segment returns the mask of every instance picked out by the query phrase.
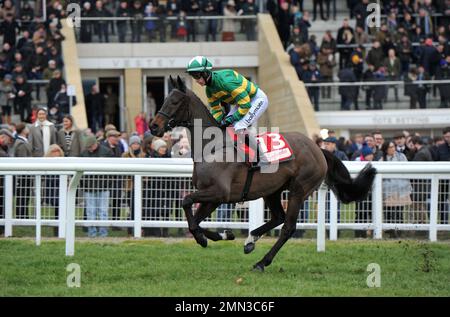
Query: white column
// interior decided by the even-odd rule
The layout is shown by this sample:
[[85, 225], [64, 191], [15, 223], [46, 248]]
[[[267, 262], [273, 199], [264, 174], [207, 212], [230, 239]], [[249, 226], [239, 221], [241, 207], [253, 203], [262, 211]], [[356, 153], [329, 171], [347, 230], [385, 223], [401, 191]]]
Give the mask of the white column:
[[333, 192], [333, 191], [330, 190], [330, 240], [335, 241], [337, 240], [338, 232], [337, 224], [338, 216], [338, 202]]
[[12, 230], [13, 208], [13, 181], [14, 179], [12, 175], [5, 175], [4, 178], [4, 193], [5, 215], [5, 220], [4, 233], [5, 237], [9, 237], [12, 236]]
[[325, 250], [325, 203], [326, 199], [327, 189], [326, 185], [322, 184], [319, 189], [318, 192], [318, 201], [317, 224], [317, 252], [324, 252]]
[[67, 203], [67, 196], [68, 180], [68, 176], [66, 175], [60, 175], [59, 184], [59, 211], [58, 232], [58, 237], [60, 238], [64, 238], [65, 236], [66, 217]]
[[382, 191], [382, 175], [377, 174], [375, 178], [374, 183], [372, 190], [372, 210], [374, 229], [374, 239], [382, 239], [382, 220], [383, 222], [382, 215], [383, 206]]
[[431, 188], [431, 197], [430, 210], [429, 237], [430, 241], [437, 241], [437, 224], [438, 204], [439, 182], [437, 175], [433, 174], [432, 173]]
[[35, 198], [35, 208], [36, 228], [36, 245], [40, 247], [41, 241], [41, 175], [36, 175], [35, 178], [35, 191], [36, 189]]
[[255, 200], [249, 202], [249, 233], [255, 229], [259, 227], [264, 224], [264, 201], [262, 198]]
[[141, 238], [142, 224], [142, 176], [140, 175], [135, 175], [134, 178], [134, 201], [132, 202], [134, 205], [134, 237], [137, 238]]
[[71, 180], [69, 185], [67, 197], [66, 222], [66, 256], [74, 256], [75, 238], [75, 207], [76, 193], [79, 181], [83, 174], [83, 171], [77, 171]]

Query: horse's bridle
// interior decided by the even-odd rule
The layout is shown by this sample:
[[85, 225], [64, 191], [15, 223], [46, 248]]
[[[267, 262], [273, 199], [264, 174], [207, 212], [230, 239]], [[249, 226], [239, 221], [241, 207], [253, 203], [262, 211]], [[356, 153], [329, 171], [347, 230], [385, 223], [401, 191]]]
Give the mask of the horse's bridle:
[[[192, 123], [189, 121], [188, 120], [184, 121], [176, 122], [175, 119], [168, 114], [161, 110], [160, 110], [156, 113], [168, 119], [167, 126], [168, 127], [171, 129], [172, 129], [178, 126], [184, 127], [188, 127], [187, 128], [192, 126]], [[190, 118], [191, 118], [190, 113], [190, 109], [188, 105], [187, 108], [187, 117]], [[186, 95], [185, 98], [183, 100], [183, 104], [186, 108], [186, 103], [188, 97]]]

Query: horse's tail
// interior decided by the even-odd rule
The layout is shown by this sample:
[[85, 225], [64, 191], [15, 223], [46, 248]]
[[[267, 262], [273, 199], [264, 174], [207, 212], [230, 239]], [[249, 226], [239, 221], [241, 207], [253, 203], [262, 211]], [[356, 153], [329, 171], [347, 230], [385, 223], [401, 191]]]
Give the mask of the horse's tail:
[[343, 163], [331, 153], [325, 150], [322, 150], [326, 159], [328, 167], [327, 174], [325, 180], [325, 182], [335, 194], [340, 201], [344, 203], [349, 203], [355, 201], [360, 201], [365, 199], [371, 187], [377, 172], [375, 168], [369, 163], [362, 169], [354, 180], [351, 177], [349, 172]]

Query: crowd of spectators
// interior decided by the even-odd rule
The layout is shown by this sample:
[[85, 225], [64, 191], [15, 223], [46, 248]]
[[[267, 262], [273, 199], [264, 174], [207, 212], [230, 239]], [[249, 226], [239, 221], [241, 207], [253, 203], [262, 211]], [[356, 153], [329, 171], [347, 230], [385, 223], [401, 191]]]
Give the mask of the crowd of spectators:
[[[24, 122], [10, 125], [0, 131], [0, 157], [104, 157], [149, 158], [191, 157], [189, 143], [185, 130], [177, 130], [166, 133], [162, 138], [154, 137], [144, 129], [143, 134], [134, 133], [129, 137], [125, 131], [119, 132], [113, 124], [107, 124], [93, 133], [91, 129], [82, 130], [78, 129], [73, 117], [67, 114], [63, 118], [63, 123], [60, 129], [54, 124], [48, 120], [49, 114], [47, 108], [41, 106], [36, 112], [36, 121], [31, 125]], [[113, 176], [109, 177], [84, 176], [80, 185], [80, 191], [84, 199], [85, 213], [85, 219], [116, 220], [126, 217], [134, 218], [134, 211], [132, 177]], [[171, 207], [162, 205], [178, 199], [181, 194], [178, 182], [172, 184], [173, 188], [169, 190], [166, 186], [162, 186], [162, 180], [154, 178], [147, 178], [150, 183], [143, 187], [143, 219], [169, 219]], [[16, 217], [21, 218], [27, 218], [29, 202], [33, 188], [31, 178], [24, 176], [16, 176], [16, 194], [17, 206]], [[58, 219], [59, 194], [59, 177], [51, 176], [43, 176], [44, 187], [43, 202], [55, 209], [55, 218]], [[109, 231], [105, 228], [88, 227], [88, 236], [106, 236]], [[123, 202], [127, 202], [129, 212], [127, 216], [122, 215]], [[147, 234], [159, 234], [149, 229], [145, 229]], [[0, 190], [3, 190], [3, 178], [1, 178]]]
[[79, 35], [80, 42], [109, 42], [111, 35], [118, 35], [118, 42], [151, 42], [155, 41], [164, 42], [171, 40], [196, 41], [199, 34], [203, 34], [206, 41], [214, 41], [218, 39], [217, 34], [221, 33], [221, 41], [234, 41], [236, 32], [244, 33], [247, 40], [252, 41], [256, 39], [256, 24], [254, 20], [248, 19], [239, 22], [235, 20], [205, 19], [200, 21], [189, 17], [205, 17], [219, 16], [234, 17], [244, 15], [255, 15], [260, 11], [254, 0], [150, 0], [115, 1], [111, 0], [83, 1], [81, 13], [82, 18], [92, 18], [88, 20], [82, 20]]
[[[0, 98], [1, 124], [12, 124], [12, 114], [20, 116], [20, 121], [31, 123], [36, 120], [36, 106], [40, 104], [46, 104], [52, 116], [51, 120], [55, 121], [64, 115], [70, 113], [69, 105], [70, 101], [66, 93], [65, 81], [62, 76], [62, 70], [64, 66], [61, 50], [61, 42], [65, 39], [60, 30], [60, 17], [65, 14], [59, 1], [49, 3], [47, 20], [43, 21], [41, 17], [35, 17], [35, 2], [20, 1], [18, 7], [13, 0], [6, 0], [1, 2], [0, 11], [0, 35], [3, 41], [0, 56]], [[41, 90], [44, 86], [40, 82], [29, 83], [34, 80], [44, 80], [46, 96], [41, 96]]]
[[[310, 34], [311, 23], [309, 11], [301, 11], [299, 0], [272, 3], [269, 10], [276, 23], [281, 40], [290, 56], [290, 60], [296, 71], [300, 80], [306, 83], [316, 83], [331, 82], [337, 79], [341, 82], [361, 82], [404, 81], [404, 95], [410, 99], [410, 108], [427, 108], [427, 94], [439, 92], [440, 100], [439, 107], [447, 109], [450, 105], [450, 84], [446, 83], [434, 85], [415, 83], [416, 80], [450, 80], [450, 0], [420, 0], [380, 1], [383, 16], [380, 27], [371, 28], [365, 23], [367, 16], [372, 12], [367, 10], [370, 0], [347, 1], [351, 20], [345, 18], [340, 29], [326, 31], [320, 44], [314, 34]], [[338, 87], [341, 98], [341, 110], [362, 109], [358, 103], [358, 97], [361, 91], [365, 91], [365, 109], [383, 109], [383, 105], [387, 100], [389, 86], [393, 88], [395, 100], [399, 100], [398, 85], [380, 85], [361, 86], [353, 85]], [[315, 109], [319, 111], [319, 87], [308, 87], [308, 92]], [[322, 87], [321, 99], [330, 98], [330, 87]], [[336, 54], [340, 55], [337, 62]]]
[[[410, 133], [406, 131], [398, 132], [391, 139], [384, 138], [382, 132], [376, 131], [366, 134], [357, 133], [347, 140], [343, 137], [338, 137], [333, 129], [328, 131], [328, 136], [324, 139], [318, 136], [314, 138], [318, 146], [334, 154], [335, 157], [342, 161], [361, 161], [365, 162], [376, 161], [401, 162], [416, 161], [414, 162], [450, 161], [450, 127], [445, 127], [441, 136], [436, 136], [432, 138], [422, 136], [418, 133]], [[393, 179], [386, 176], [383, 180], [383, 221], [393, 223], [404, 223], [405, 210], [410, 210], [412, 221], [419, 223], [426, 223], [425, 219], [429, 217], [430, 203], [430, 184], [422, 180], [406, 179]], [[440, 196], [438, 205], [439, 213], [439, 223], [448, 224], [450, 209], [449, 195], [450, 191], [450, 185], [448, 180], [441, 180], [439, 187]], [[370, 222], [372, 211], [371, 200], [369, 196], [368, 200], [356, 203], [355, 212], [355, 222]], [[367, 231], [356, 230], [356, 237], [367, 237]], [[400, 231], [390, 231], [391, 236], [399, 237]]]

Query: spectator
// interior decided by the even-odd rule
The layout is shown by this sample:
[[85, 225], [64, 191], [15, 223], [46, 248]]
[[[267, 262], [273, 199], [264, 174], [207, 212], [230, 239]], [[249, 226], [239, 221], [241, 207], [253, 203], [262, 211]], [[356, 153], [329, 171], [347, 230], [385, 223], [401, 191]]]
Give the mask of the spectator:
[[9, 157], [9, 148], [13, 142], [14, 138], [15, 139], [12, 133], [7, 129], [1, 129], [0, 132], [0, 157]]
[[[388, 223], [399, 224], [403, 224], [403, 217], [404, 207], [412, 205], [411, 196], [411, 185], [409, 179], [399, 179], [383, 178], [383, 193], [384, 215], [384, 221]], [[396, 146], [393, 142], [387, 141], [382, 146], [383, 157], [382, 155], [382, 161], [389, 161], [404, 162], [408, 160], [403, 153], [396, 151]], [[396, 231], [394, 232], [390, 231], [391, 236], [396, 238], [400, 236], [400, 233]]]
[[[180, 7], [178, 1], [179, 0], [168, 0], [166, 6], [166, 11], [168, 16], [170, 17], [174, 17], [180, 14]], [[171, 27], [171, 37], [172, 39], [177, 37], [177, 29], [178, 29], [176, 20], [172, 20], [170, 21]], [[219, 8], [218, 4], [217, 6], [217, 10]]]
[[[439, 66], [436, 73], [436, 80], [450, 80], [450, 55], [448, 55], [445, 59], [441, 59]], [[450, 104], [450, 84], [446, 83], [448, 84], [439, 84], [438, 87], [440, 95], [440, 103], [439, 108], [448, 108]]]
[[[82, 188], [85, 201], [87, 220], [108, 220], [108, 205], [110, 197], [110, 192], [108, 189], [108, 184], [97, 176], [85, 176], [80, 187]], [[85, 150], [81, 153], [81, 157], [113, 157], [112, 151], [106, 147], [98, 143], [94, 136], [87, 136], [85, 144]], [[108, 235], [108, 231], [106, 227], [88, 227], [88, 237], [95, 237], [97, 234], [102, 237], [106, 237]]]
[[317, 13], [317, 5], [319, 8], [320, 12], [320, 16], [323, 21], [326, 21], [327, 19], [324, 15], [323, 4], [323, 0], [313, 0], [313, 21], [317, 20], [316, 19]]
[[[337, 40], [337, 45], [343, 45], [347, 46], [355, 43], [354, 34], [353, 28], [350, 27], [347, 18], [345, 18], [342, 27], [338, 29]], [[339, 63], [339, 68], [342, 69], [349, 64], [350, 55], [352, 50], [351, 47], [342, 47], [338, 49], [340, 54]]]
[[[186, 11], [188, 16], [196, 16], [200, 14], [200, 2], [197, 0], [190, 0], [189, 3], [187, 11]], [[188, 30], [188, 42], [190, 39], [194, 42], [196, 42], [197, 28], [197, 24], [196, 20], [187, 20]], [[227, 8], [232, 12], [234, 11], [235, 13], [235, 7], [234, 0], [229, 0], [227, 4]], [[227, 22], [228, 21], [224, 21], [223, 26], [225, 32], [225, 22]], [[230, 25], [232, 21], [233, 23], [233, 29], [234, 27], [234, 21], [232, 20], [230, 21]], [[228, 15], [226, 14], [225, 13], [225, 8], [224, 10], [224, 15]], [[234, 29], [233, 32], [234, 34]]]
[[450, 161], [450, 127], [446, 127], [443, 131], [443, 136], [444, 142], [437, 146], [437, 160], [440, 161]]
[[[399, 58], [396, 57], [395, 50], [391, 48], [388, 52], [388, 56], [384, 61], [384, 66], [387, 73], [387, 80], [392, 81], [396, 81], [400, 79], [401, 71], [401, 64]], [[397, 102], [399, 101], [398, 94], [398, 87], [395, 85], [393, 85], [395, 96], [395, 101]], [[386, 91], [386, 95], [388, 93], [387, 89]], [[387, 100], [387, 95], [386, 98]]]
[[[376, 85], [372, 86], [373, 91], [374, 109], [378, 110], [382, 110], [383, 108], [383, 100], [386, 100], [387, 92], [387, 86], [383, 84], [379, 85]], [[383, 67], [379, 67], [379, 69], [374, 73], [373, 80], [379, 82], [381, 82], [386, 81], [385, 68]]]
[[[205, 41], [209, 41], [211, 37], [211, 41], [216, 41], [217, 25], [218, 21], [215, 19], [209, 19], [205, 21], [206, 25], [205, 36]], [[218, 1], [214, 0], [207, 0], [203, 2], [203, 11], [206, 16], [216, 16], [220, 15], [219, 10], [219, 5]], [[254, 14], [247, 12], [254, 10], [254, 7], [252, 1], [254, 0], [248, 0], [248, 6], [246, 9], [246, 14]], [[246, 32], [251, 32], [251, 30], [246, 28]], [[254, 28], [254, 24], [252, 23], [252, 24]], [[249, 20], [250, 22], [254, 21]], [[254, 35], [254, 29], [253, 32]]]
[[[368, 86], [363, 86], [363, 88], [366, 92], [365, 105], [366, 103], [366, 110], [371, 110], [372, 108], [372, 103], [374, 87], [373, 85], [366, 85]], [[375, 80], [375, 69], [373, 64], [368, 64], [367, 70], [364, 72], [363, 77], [363, 81], [368, 82], [376, 81]]]
[[[68, 96], [67, 93], [66, 85], [62, 84], [60, 89], [56, 94], [54, 97], [53, 101], [52, 106], [57, 107], [63, 116], [71, 113], [71, 106], [72, 106], [76, 105], [77, 101], [76, 100], [76, 96]], [[73, 98], [72, 102], [71, 102], [70, 98]]]
[[[256, 39], [256, 34], [255, 30], [256, 26], [254, 21], [250, 19], [247, 19], [242, 21], [243, 28], [246, 35], [246, 40], [249, 41], [255, 41]], [[246, 0], [242, 6], [243, 15], [257, 15], [259, 11], [258, 6], [256, 5], [254, 0]]]
[[82, 132], [78, 129], [76, 127], [74, 123], [74, 119], [70, 114], [66, 114], [63, 119], [63, 127], [57, 133], [57, 138], [58, 144], [63, 150], [65, 157], [80, 157], [82, 150]]
[[[128, 151], [123, 153], [122, 156], [124, 158], [144, 158], [145, 154], [141, 146], [142, 142], [139, 136], [134, 135], [130, 138], [129, 143], [129, 147]], [[134, 220], [134, 185], [133, 178], [129, 177], [126, 182], [125, 188], [126, 198], [129, 203], [130, 215], [130, 220]], [[132, 233], [132, 228], [128, 228], [128, 234], [131, 235]]]
[[104, 110], [105, 116], [105, 123], [108, 124], [115, 124], [116, 122], [117, 109], [119, 108], [118, 101], [119, 99], [117, 94], [113, 91], [113, 89], [111, 85], [107, 85], [107, 90], [105, 96], [105, 106]]
[[146, 115], [144, 112], [140, 112], [135, 118], [134, 120], [135, 122], [136, 131], [140, 137], [143, 137], [146, 131], [148, 131], [148, 125], [146, 121]]
[[2, 122], [5, 123], [11, 124], [11, 113], [12, 107], [14, 103], [14, 99], [16, 98], [16, 90], [12, 82], [12, 77], [10, 74], [6, 74], [4, 77], [2, 82], [0, 82], [0, 104], [2, 111]]
[[[417, 87], [417, 91], [419, 106], [423, 109], [427, 108], [426, 94], [428, 93], [428, 85], [426, 84], [418, 83]], [[424, 66], [420, 65], [418, 68], [417, 79], [417, 81], [428, 80], [430, 79], [430, 75], [426, 72]]]
[[53, 73], [52, 77], [49, 82], [47, 89], [47, 107], [50, 107], [54, 102], [56, 94], [61, 90], [62, 85], [66, 85], [66, 81], [62, 78], [62, 74], [60, 70], [55, 70]]
[[103, 19], [111, 16], [111, 13], [106, 10], [103, 6], [103, 2], [101, 0], [97, 0], [95, 3], [95, 9], [93, 13], [94, 17], [99, 18], [99, 19], [94, 22], [94, 29], [95, 29], [99, 39], [99, 42], [103, 42], [109, 43], [108, 22]]
[[[26, 175], [21, 175], [19, 176], [15, 176], [16, 190], [16, 217], [20, 219], [24, 219], [28, 218], [28, 209], [29, 201], [31, 197], [31, 193], [33, 186], [34, 188], [32, 178]], [[25, 123], [21, 122], [16, 127], [17, 136], [13, 145], [11, 153], [13, 157], [32, 157], [32, 148], [28, 141], [29, 129]]]
[[411, 61], [412, 53], [412, 46], [410, 40], [409, 40], [407, 35], [402, 35], [400, 43], [396, 46], [398, 46], [399, 57], [401, 66], [401, 77], [404, 79], [407, 74], [409, 70], [409, 66]]
[[[317, 62], [319, 66], [322, 82], [333, 82], [333, 69], [336, 65], [335, 59], [331, 49], [322, 46], [317, 58]], [[331, 99], [331, 85], [326, 87], [322, 87], [322, 98]]]
[[50, 107], [48, 114], [48, 121], [49, 121], [55, 125], [56, 129], [59, 129], [61, 126], [63, 118], [63, 115], [60, 110], [58, 106], [54, 105]]
[[[232, 19], [227, 19], [223, 21], [222, 36], [222, 41], [235, 41], [235, 21]], [[228, 0], [227, 4], [223, 10], [225, 17], [229, 17], [238, 16], [235, 8], [235, 0]], [[289, 34], [288, 24], [283, 26], [283, 33], [280, 33], [280, 36], [283, 43], [284, 47], [286, 47]], [[192, 20], [188, 22], [188, 41], [190, 36], [193, 37], [193, 41], [195, 41], [195, 25]], [[282, 6], [283, 10], [279, 13], [288, 18], [289, 13], [287, 4]], [[196, 4], [192, 4], [193, 8]], [[286, 26], [287, 28], [287, 35], [286, 32]], [[288, 23], [288, 20], [285, 21]]]
[[415, 137], [412, 137], [411, 141], [414, 147], [415, 151], [414, 157], [413, 157], [412, 161], [433, 161], [432, 155], [430, 149], [426, 146], [425, 146], [423, 141], [421, 137], [417, 136], [413, 136]]
[[[127, 27], [128, 21], [122, 20], [118, 20], [116, 23], [119, 38], [119, 42], [123, 43], [124, 42], [126, 41]], [[116, 12], [116, 17], [126, 18], [130, 16], [130, 12], [128, 6], [128, 2], [126, 1], [121, 0], [118, 8]]]
[[41, 107], [37, 111], [37, 119], [30, 129], [30, 133], [28, 138], [29, 142], [32, 147], [32, 153], [33, 157], [43, 157], [45, 153], [47, 153], [49, 148], [51, 144], [57, 143], [57, 142], [55, 125], [47, 120], [47, 110]]
[[[306, 71], [302, 73], [302, 80], [306, 83], [319, 83], [321, 80], [321, 75], [319, 71], [316, 66], [316, 62], [315, 61], [311, 61], [307, 67]], [[319, 111], [319, 87], [309, 87], [307, 88], [308, 94], [313, 104], [315, 111]]]
[[[341, 96], [341, 110], [351, 110], [351, 104], [355, 102], [357, 91], [355, 86], [348, 85], [350, 86], [339, 86], [339, 93]], [[341, 82], [356, 82], [356, 77], [352, 67], [347, 67], [340, 70], [338, 74], [338, 77]], [[356, 105], [354, 110], [358, 110], [356, 107]]]
[[337, 149], [337, 139], [334, 137], [329, 137], [324, 140], [324, 145], [326, 150], [330, 152], [337, 158], [342, 161], [348, 161], [348, 159], [347, 155], [343, 152]]
[[13, 14], [9, 13], [7, 13], [3, 22], [0, 23], [0, 35], [3, 35], [3, 43], [9, 43], [13, 48], [16, 44], [16, 35], [20, 30], [19, 25], [15, 20]]
[[[59, 175], [45, 175], [42, 177], [43, 189], [44, 189], [43, 194], [43, 202], [49, 206], [53, 207], [54, 211], [54, 218], [55, 220], [59, 219], [59, 190], [60, 184], [59, 179]], [[61, 148], [56, 144], [51, 144], [47, 152], [45, 153], [44, 157], [64, 157], [64, 154]], [[53, 227], [54, 236], [58, 236], [58, 227]]]
[[16, 97], [14, 100], [14, 113], [19, 114], [20, 116], [20, 120], [24, 122], [26, 121], [28, 122], [31, 115], [31, 86], [26, 82], [26, 78], [22, 76], [17, 76], [15, 85], [14, 86], [17, 92]]
[[368, 53], [366, 60], [367, 64], [375, 65], [374, 66], [374, 68], [377, 69], [381, 66], [382, 66], [384, 58], [384, 54], [383, 50], [380, 45], [380, 42], [377, 40], [375, 40], [371, 49]]
[[406, 139], [404, 134], [402, 133], [398, 133], [394, 135], [394, 143], [396, 146], [396, 151], [400, 153], [404, 154], [407, 159], [410, 160], [412, 159], [414, 154], [406, 145]]
[[104, 95], [100, 93], [97, 85], [93, 85], [90, 93], [86, 97], [86, 109], [88, 120], [89, 128], [91, 128], [94, 133], [96, 132], [104, 126], [104, 117], [105, 99]]
[[[156, 25], [156, 21], [154, 20], [146, 20], [145, 23], [145, 28], [147, 32], [148, 40], [150, 42], [152, 42], [155, 36], [154, 31], [155, 33]], [[145, 17], [149, 17], [152, 18], [157, 17], [156, 12], [156, 8], [151, 1], [145, 7], [144, 11]]]
[[133, 2], [133, 6], [130, 11], [130, 16], [134, 19], [131, 22], [132, 42], [136, 42], [140, 43], [141, 41], [141, 35], [143, 26], [144, 10], [144, 9], [140, 0], [136, 0]]
[[92, 42], [92, 34], [93, 22], [90, 21], [82, 18], [90, 18], [94, 17], [94, 13], [92, 9], [91, 4], [91, 3], [87, 1], [83, 3], [83, 9], [81, 13], [81, 18], [83, 19], [83, 23], [81, 23], [80, 28], [80, 42], [84, 43], [88, 43]]

